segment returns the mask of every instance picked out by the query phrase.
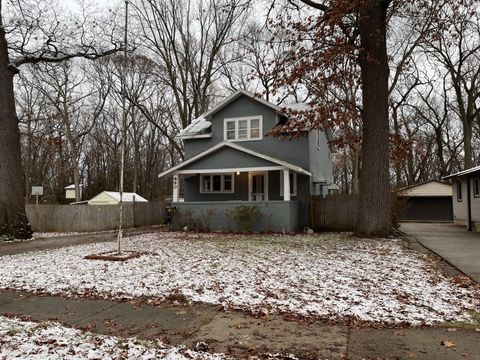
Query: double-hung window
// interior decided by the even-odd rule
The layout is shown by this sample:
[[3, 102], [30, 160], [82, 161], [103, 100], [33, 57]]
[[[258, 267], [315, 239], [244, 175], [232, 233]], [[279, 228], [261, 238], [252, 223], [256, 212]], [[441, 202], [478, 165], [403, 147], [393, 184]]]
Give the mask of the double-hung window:
[[262, 140], [262, 116], [253, 116], [251, 117], [227, 118], [226, 117], [224, 125], [224, 140], [236, 141]]
[[234, 193], [234, 178], [233, 174], [202, 174], [200, 177], [200, 193]]

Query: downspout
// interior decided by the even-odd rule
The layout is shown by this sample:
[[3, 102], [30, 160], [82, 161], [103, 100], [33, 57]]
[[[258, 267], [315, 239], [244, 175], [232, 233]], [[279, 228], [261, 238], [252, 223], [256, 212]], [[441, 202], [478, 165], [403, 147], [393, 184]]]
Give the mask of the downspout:
[[470, 179], [467, 175], [466, 180], [467, 178], [467, 231], [472, 231], [472, 223], [471, 204], [471, 192]]

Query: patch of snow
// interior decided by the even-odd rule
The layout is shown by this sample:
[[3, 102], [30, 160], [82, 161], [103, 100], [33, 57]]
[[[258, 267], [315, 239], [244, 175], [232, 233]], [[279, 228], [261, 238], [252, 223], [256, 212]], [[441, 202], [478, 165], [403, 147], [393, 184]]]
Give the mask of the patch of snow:
[[257, 312], [266, 309], [271, 313], [279, 312], [309, 317], [339, 320], [353, 318], [358, 320], [391, 324], [409, 323], [413, 325], [432, 324], [447, 321], [471, 321], [471, 310], [480, 310], [480, 289], [475, 285], [462, 286], [436, 270], [433, 261], [428, 256], [405, 248], [400, 240], [383, 240], [355, 239], [343, 234], [325, 234], [318, 236], [250, 236], [172, 232], [142, 234], [125, 239], [125, 249], [151, 253], [122, 263], [84, 260], [85, 255], [113, 250], [114, 243], [103, 243], [75, 246], [40, 252], [0, 257], [0, 288], [21, 290], [71, 296], [88, 296], [118, 299], [149, 298], [152, 303], [165, 300], [170, 294], [180, 292], [189, 300]]
[[189, 136], [201, 134], [203, 133], [210, 128], [212, 123], [204, 118], [205, 117], [201, 116], [196, 119], [192, 121], [190, 125], [189, 125], [181, 131], [179, 133], [177, 136], [181, 137], [184, 136]]
[[[70, 184], [72, 185], [69, 185], [65, 187], [64, 188], [64, 189], [69, 190], [74, 190], [75, 188], [75, 184]], [[82, 187], [85, 185], [81, 184], [78, 186], [82, 188]]]
[[[135, 193], [129, 192], [123, 192], [122, 197], [124, 202], [133, 202], [135, 198], [135, 202], [148, 202], [148, 200]], [[118, 201], [120, 201], [120, 192], [104, 191], [104, 193], [110, 196], [114, 199]]]
[[188, 359], [218, 360], [227, 358], [222, 354], [210, 354], [193, 351], [181, 346], [177, 347], [167, 345], [160, 342], [142, 341], [135, 338], [129, 338], [125, 339], [111, 336], [102, 336], [66, 327], [56, 323], [38, 323], [8, 318], [0, 316], [0, 359], [7, 359], [13, 358], [30, 359], [166, 359], [177, 360]]
[[83, 232], [34, 232], [31, 239], [30, 240], [41, 238], [53, 238], [71, 236], [86, 234], [90, 234], [89, 233]]
[[312, 108], [308, 103], [302, 102], [301, 103], [283, 104], [282, 107], [293, 111], [307, 111], [312, 110]]

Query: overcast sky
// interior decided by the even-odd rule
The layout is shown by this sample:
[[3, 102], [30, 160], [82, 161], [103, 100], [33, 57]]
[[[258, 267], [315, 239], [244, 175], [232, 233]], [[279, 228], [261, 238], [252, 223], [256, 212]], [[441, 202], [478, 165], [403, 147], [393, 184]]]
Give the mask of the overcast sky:
[[[124, 4], [124, 0], [96, 0], [94, 1], [88, 0], [85, 2], [89, 3], [93, 3], [97, 5], [98, 6], [107, 8], [110, 7], [116, 7], [120, 4]], [[79, 8], [78, 4], [78, 0], [58, 0], [61, 6], [63, 6], [73, 11], [77, 11]]]

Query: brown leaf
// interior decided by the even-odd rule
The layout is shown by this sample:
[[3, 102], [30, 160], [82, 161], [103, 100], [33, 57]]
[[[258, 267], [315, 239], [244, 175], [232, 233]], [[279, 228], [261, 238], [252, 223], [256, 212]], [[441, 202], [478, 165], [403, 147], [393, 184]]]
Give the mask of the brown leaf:
[[451, 348], [455, 346], [456, 345], [452, 342], [448, 340], [444, 340], [441, 342], [441, 346], [442, 345], [447, 348]]

